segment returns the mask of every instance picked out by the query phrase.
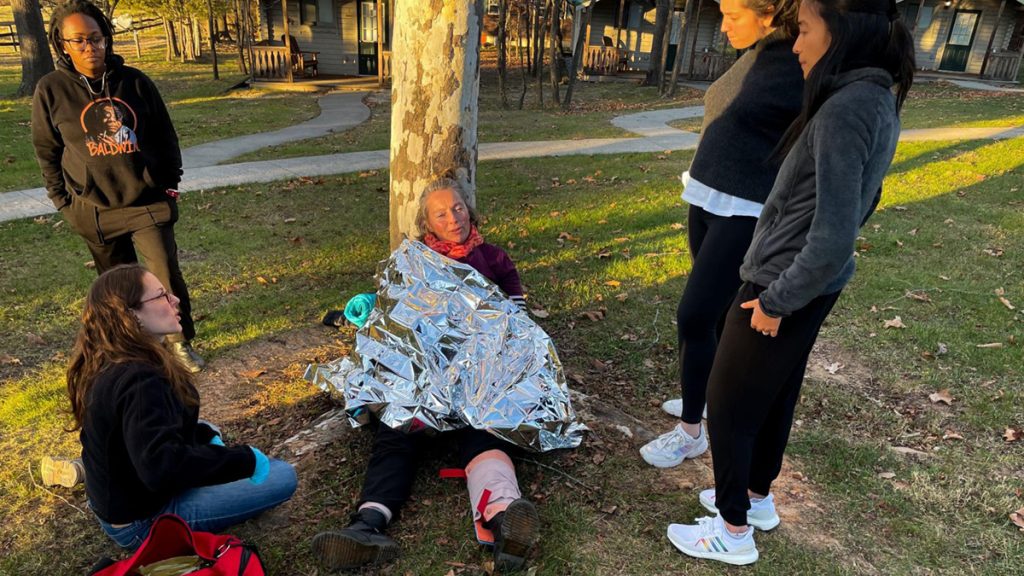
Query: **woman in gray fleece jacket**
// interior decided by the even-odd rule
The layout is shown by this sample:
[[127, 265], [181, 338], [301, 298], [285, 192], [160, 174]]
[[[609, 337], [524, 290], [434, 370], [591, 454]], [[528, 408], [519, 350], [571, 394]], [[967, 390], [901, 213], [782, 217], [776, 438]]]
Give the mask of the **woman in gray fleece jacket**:
[[912, 81], [915, 60], [910, 34], [898, 16], [894, 0], [803, 0], [799, 16], [799, 34], [794, 47], [806, 79], [802, 112], [787, 132], [779, 151], [786, 156], [754, 231], [740, 274], [744, 283], [729, 310], [708, 384], [708, 418], [716, 488], [702, 491], [699, 502], [715, 516], [699, 519], [696, 525], [669, 525], [668, 538], [685, 555], [747, 565], [758, 559], [752, 528], [770, 530], [779, 524], [770, 488], [780, 471], [807, 360], [821, 326], [854, 271], [853, 250], [859, 228], [873, 212], [884, 176], [892, 160], [900, 130], [898, 114]]

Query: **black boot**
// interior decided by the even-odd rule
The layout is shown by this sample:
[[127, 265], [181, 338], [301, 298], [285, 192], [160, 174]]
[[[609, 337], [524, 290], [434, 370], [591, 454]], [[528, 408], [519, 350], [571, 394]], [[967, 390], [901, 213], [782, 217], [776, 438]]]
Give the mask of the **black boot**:
[[387, 520], [383, 513], [371, 508], [364, 508], [352, 515], [349, 526], [339, 531], [322, 532], [316, 535], [312, 541], [313, 553], [328, 571], [350, 570], [369, 565], [379, 565], [395, 559], [399, 554], [399, 545], [383, 533], [387, 525]]
[[506, 573], [520, 570], [526, 565], [526, 559], [539, 537], [540, 523], [536, 508], [530, 501], [520, 498], [511, 503], [504, 511], [500, 512], [483, 525], [494, 533], [494, 553], [495, 569], [496, 573]]
[[205, 366], [205, 362], [201, 356], [194, 350], [190, 342], [179, 337], [167, 337], [166, 344], [168, 348], [191, 373], [199, 373]]

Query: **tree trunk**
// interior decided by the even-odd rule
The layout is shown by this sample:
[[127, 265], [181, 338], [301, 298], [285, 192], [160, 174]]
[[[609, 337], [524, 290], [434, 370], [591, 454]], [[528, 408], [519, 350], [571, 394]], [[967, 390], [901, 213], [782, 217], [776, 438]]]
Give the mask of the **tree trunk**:
[[560, 104], [560, 94], [559, 92], [561, 51], [558, 42], [558, 32], [560, 24], [559, 14], [562, 6], [562, 0], [552, 0], [549, 5], [550, 37], [550, 80], [554, 99], [556, 104]]
[[664, 94], [668, 79], [665, 74], [668, 55], [671, 44], [671, 38], [674, 26], [673, 25], [675, 20], [674, 15], [674, 10], [670, 10], [666, 30], [663, 36], [661, 59], [659, 66], [659, 83], [658, 88], [660, 94]]
[[477, 138], [480, 40], [482, 24], [481, 3], [474, 0], [448, 0], [432, 2], [407, 1], [395, 3], [392, 68], [389, 223], [391, 249], [396, 248], [404, 238], [416, 236], [415, 222], [420, 191], [431, 181], [440, 177], [452, 177], [464, 187], [467, 204], [475, 205], [476, 168], [478, 152]]
[[212, 60], [213, 73], [213, 77], [215, 80], [219, 79], [219, 75], [218, 62], [216, 48], [216, 28], [214, 18], [213, 7], [212, 0], [207, 0], [208, 8], [208, 17], [209, 37]]
[[684, 53], [692, 16], [693, 6], [693, 0], [688, 0], [686, 6], [680, 28], [680, 37], [676, 49], [670, 83], [666, 92], [665, 96], [669, 98], [674, 97], [678, 84], [678, 80], [681, 70], [681, 64], [684, 57]]
[[[692, 37], [690, 47], [690, 54], [688, 70], [688, 77], [693, 80], [694, 65], [696, 54], [696, 46], [699, 35], [700, 16], [703, 4], [703, 0], [697, 0], [697, 3], [695, 11], [691, 16], [690, 22], [692, 22]], [[692, 2], [693, 0], [688, 0]]]
[[17, 92], [17, 96], [31, 96], [34, 92], [37, 83], [45, 75], [54, 70], [54, 64], [48, 44], [47, 36], [43, 23], [38, 0], [12, 0], [12, 7], [19, 44], [22, 69], [22, 79]]
[[565, 97], [562, 103], [563, 109], [567, 111], [570, 109], [574, 86], [582, 58], [582, 54], [586, 44], [586, 36], [585, 32], [590, 26], [592, 7], [587, 8], [583, 8], [580, 13], [581, 19], [576, 45], [573, 51], [572, 64], [569, 73], [568, 85], [566, 91]]
[[497, 49], [498, 53], [497, 58], [498, 84], [501, 101], [503, 108], [508, 108], [507, 87], [507, 65], [508, 33], [507, 29], [508, 21], [508, 0], [499, 0], [499, 10], [497, 28]]
[[[522, 83], [518, 103], [518, 109], [522, 111], [524, 104], [525, 96], [528, 89], [528, 82], [530, 66], [530, 61], [528, 54], [529, 39], [527, 35], [527, 44], [524, 48], [523, 41], [523, 15], [521, 10], [518, 15], [519, 28], [520, 32], [517, 44], [517, 49], [522, 77]], [[526, 22], [530, 21], [528, 12], [526, 15]]]
[[657, 0], [656, 15], [655, 25], [650, 57], [649, 69], [645, 82], [646, 85], [660, 86], [661, 81], [663, 74], [662, 57], [664, 37], [668, 28], [668, 21], [670, 20], [672, 0]]
[[544, 104], [544, 80], [543, 76], [544, 68], [544, 53], [546, 36], [544, 22], [540, 17], [540, 10], [543, 0], [538, 0], [537, 5], [537, 13], [535, 29], [535, 74], [537, 82], [537, 101], [538, 107], [543, 108]]
[[242, 20], [242, 14], [240, 13], [238, 0], [236, 0], [232, 3], [235, 19], [235, 36], [237, 40], [238, 60], [239, 72], [243, 74], [248, 74], [245, 55], [246, 39], [242, 31], [247, 29]]

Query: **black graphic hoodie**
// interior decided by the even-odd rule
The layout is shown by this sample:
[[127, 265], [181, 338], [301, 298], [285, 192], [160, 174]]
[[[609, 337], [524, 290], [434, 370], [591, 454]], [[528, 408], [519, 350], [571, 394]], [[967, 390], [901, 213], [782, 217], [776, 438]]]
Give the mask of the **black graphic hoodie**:
[[49, 197], [58, 211], [74, 201], [83, 201], [101, 209], [150, 204], [168, 198], [166, 190], [176, 188], [180, 180], [182, 161], [177, 137], [166, 108], [154, 83], [139, 70], [126, 66], [121, 56], [107, 54], [106, 71], [101, 79], [90, 81], [75, 70], [66, 57], [58, 62], [57, 68], [39, 81], [33, 99], [32, 138]]

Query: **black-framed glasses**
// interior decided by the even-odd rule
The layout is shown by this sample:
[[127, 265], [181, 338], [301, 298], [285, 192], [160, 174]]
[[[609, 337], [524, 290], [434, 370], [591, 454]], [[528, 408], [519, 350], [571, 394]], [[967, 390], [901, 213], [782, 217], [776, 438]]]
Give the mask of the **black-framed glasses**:
[[106, 47], [106, 38], [102, 36], [97, 37], [84, 37], [63, 39], [64, 41], [72, 47], [75, 51], [82, 52], [86, 50], [87, 45], [91, 45], [100, 51]]
[[163, 298], [167, 300], [168, 304], [172, 304], [172, 294], [165, 291], [155, 296], [147, 299], [140, 300], [139, 307], [147, 303]]

